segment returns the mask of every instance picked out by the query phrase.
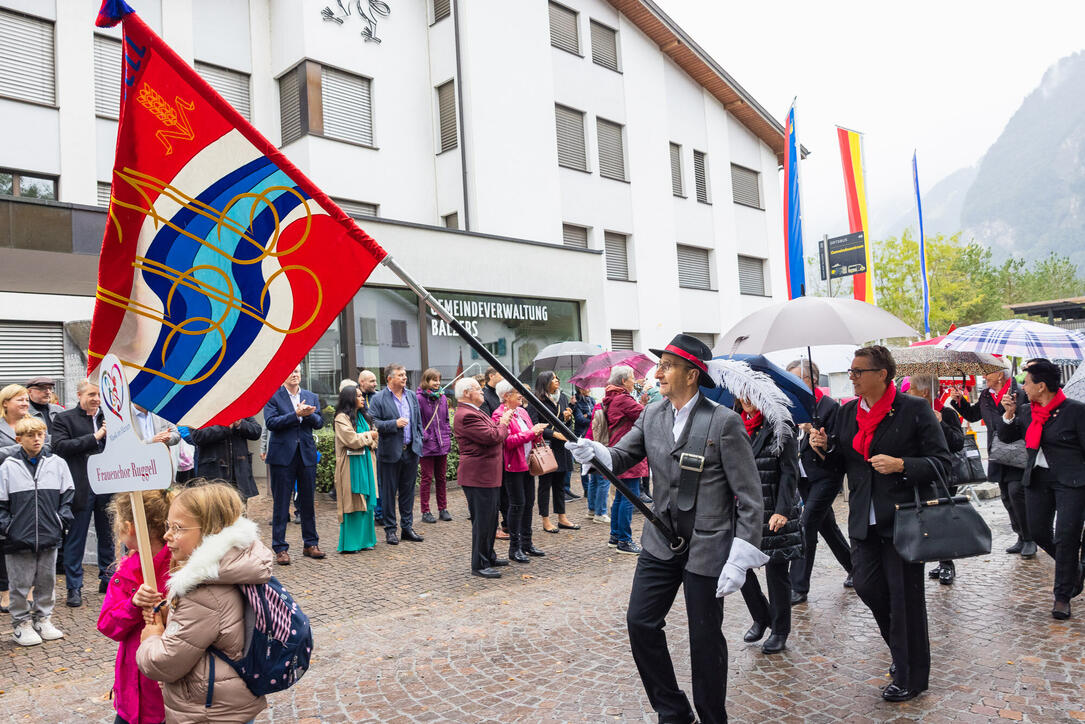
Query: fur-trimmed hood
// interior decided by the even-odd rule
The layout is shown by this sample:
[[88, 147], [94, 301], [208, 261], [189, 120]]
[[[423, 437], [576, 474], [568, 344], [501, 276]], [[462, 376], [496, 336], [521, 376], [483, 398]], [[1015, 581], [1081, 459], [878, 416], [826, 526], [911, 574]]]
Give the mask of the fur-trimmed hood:
[[258, 538], [258, 525], [253, 521], [243, 517], [217, 534], [205, 536], [184, 565], [172, 574], [167, 585], [170, 599], [184, 596], [202, 584], [213, 583], [232, 585], [263, 583], [271, 578], [272, 553]]

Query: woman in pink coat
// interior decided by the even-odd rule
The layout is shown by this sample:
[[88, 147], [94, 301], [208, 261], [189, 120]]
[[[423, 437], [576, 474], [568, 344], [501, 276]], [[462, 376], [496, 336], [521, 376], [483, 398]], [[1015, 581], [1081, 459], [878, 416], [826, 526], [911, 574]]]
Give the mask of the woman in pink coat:
[[521, 563], [529, 563], [529, 557], [546, 555], [532, 544], [531, 522], [534, 499], [534, 481], [528, 471], [527, 455], [534, 443], [542, 441], [542, 431], [547, 427], [546, 423], [532, 424], [529, 414], [522, 406], [522, 397], [509, 382], [502, 380], [496, 387], [495, 392], [503, 402], [493, 413], [493, 419], [497, 422], [509, 409], [513, 410], [513, 415], [509, 422], [509, 433], [504, 442], [503, 483], [509, 499], [509, 508], [506, 514], [510, 538], [509, 559]]

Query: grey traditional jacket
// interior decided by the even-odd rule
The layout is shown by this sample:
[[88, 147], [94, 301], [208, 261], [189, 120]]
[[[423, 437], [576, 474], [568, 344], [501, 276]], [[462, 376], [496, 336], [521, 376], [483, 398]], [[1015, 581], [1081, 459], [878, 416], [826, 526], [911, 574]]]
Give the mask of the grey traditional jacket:
[[[698, 575], [718, 577], [729, 555], [733, 538], [736, 536], [759, 548], [762, 532], [763, 503], [761, 485], [750, 442], [740, 418], [736, 413], [707, 399], [702, 394], [694, 404], [712, 406], [712, 416], [706, 445], [704, 470], [700, 473], [695, 509], [695, 524], [684, 569]], [[685, 450], [689, 434], [688, 421], [676, 444], [673, 434], [675, 410], [669, 400], [663, 399], [648, 406], [629, 432], [611, 450], [614, 473], [621, 473], [646, 456], [654, 479], [654, 512], [673, 526], [677, 520], [677, 498], [680, 476], [679, 457], [682, 452], [701, 454], [700, 450]], [[653, 525], [645, 523], [641, 544], [646, 552], [658, 559], [670, 561], [674, 556], [665, 537]], [[695, 420], [695, 410], [689, 419]]]

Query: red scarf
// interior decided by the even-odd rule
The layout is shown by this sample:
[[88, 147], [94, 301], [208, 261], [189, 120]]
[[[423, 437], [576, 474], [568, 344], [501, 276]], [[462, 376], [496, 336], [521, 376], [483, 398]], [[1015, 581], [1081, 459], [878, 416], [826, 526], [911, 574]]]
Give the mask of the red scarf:
[[1001, 405], [1002, 400], [1004, 396], [1010, 388], [1011, 384], [1011, 380], [1007, 379], [1001, 389], [996, 393], [991, 391], [992, 398], [997, 406]]
[[861, 398], [856, 407], [856, 419], [858, 431], [853, 440], [853, 448], [866, 459], [869, 457], [873, 436], [878, 426], [890, 411], [896, 395], [896, 385], [891, 381], [885, 392], [870, 410], [863, 410]]
[[752, 438], [755, 432], [763, 423], [763, 414], [759, 410], [751, 415], [744, 411], [740, 412], [747, 434]]
[[1040, 445], [1043, 427], [1050, 418], [1055, 409], [1067, 398], [1060, 388], [1051, 401], [1045, 406], [1038, 406], [1034, 402], [1031, 406], [1032, 417], [1031, 422], [1025, 433], [1026, 447], [1033, 450], [1038, 450]]
[[815, 404], [819, 403], [825, 395], [824, 391], [820, 387], [815, 387], [814, 392]]

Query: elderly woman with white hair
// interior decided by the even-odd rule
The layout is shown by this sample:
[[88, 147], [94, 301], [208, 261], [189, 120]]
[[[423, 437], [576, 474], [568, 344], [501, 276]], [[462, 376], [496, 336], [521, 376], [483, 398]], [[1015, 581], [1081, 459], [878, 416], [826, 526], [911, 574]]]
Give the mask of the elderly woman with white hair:
[[502, 380], [496, 385], [495, 392], [501, 402], [491, 415], [495, 422], [500, 421], [508, 411], [512, 412], [508, 425], [509, 432], [504, 442], [502, 485], [508, 497], [508, 509], [505, 513], [509, 535], [509, 559], [519, 563], [529, 563], [529, 556], [541, 556], [546, 555], [533, 545], [531, 523], [535, 492], [533, 479], [528, 470], [527, 456], [534, 444], [542, 441], [542, 434], [548, 424], [543, 422], [533, 424], [523, 404], [522, 395], [506, 380]]

